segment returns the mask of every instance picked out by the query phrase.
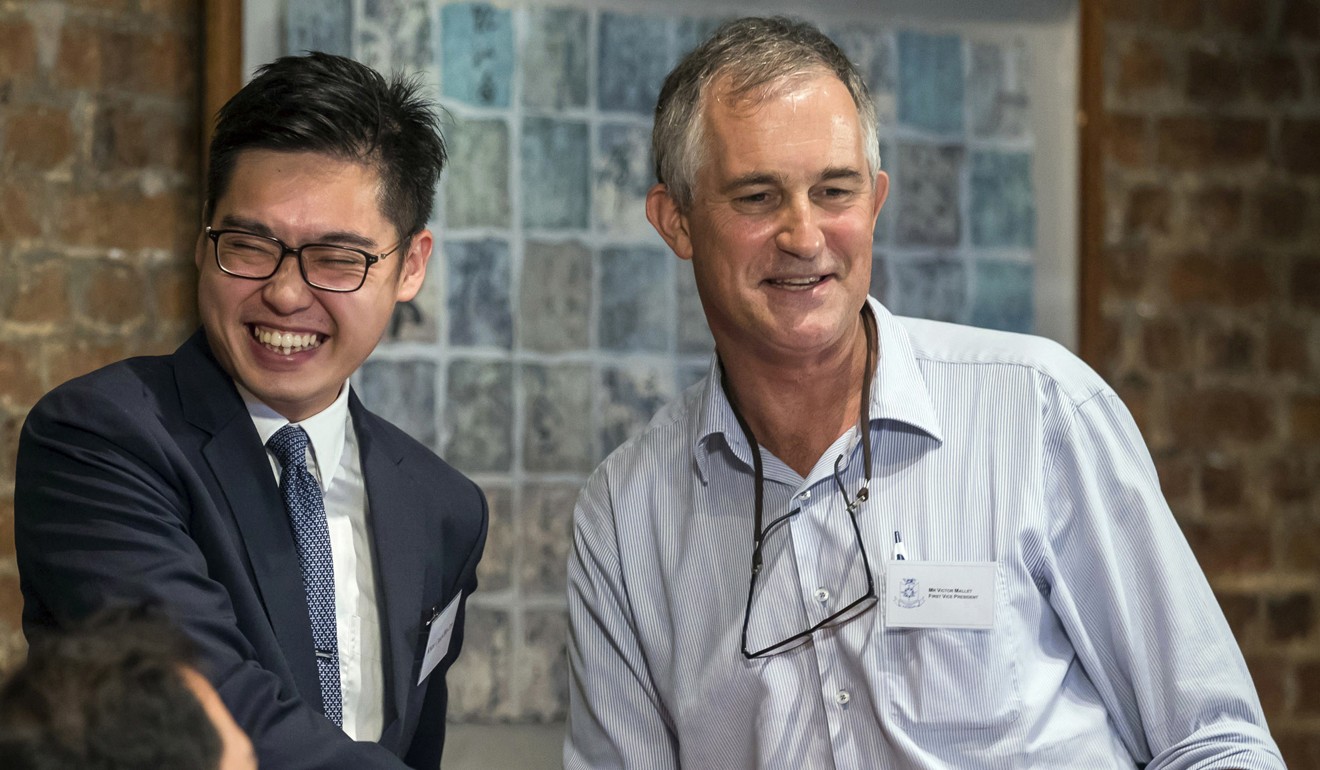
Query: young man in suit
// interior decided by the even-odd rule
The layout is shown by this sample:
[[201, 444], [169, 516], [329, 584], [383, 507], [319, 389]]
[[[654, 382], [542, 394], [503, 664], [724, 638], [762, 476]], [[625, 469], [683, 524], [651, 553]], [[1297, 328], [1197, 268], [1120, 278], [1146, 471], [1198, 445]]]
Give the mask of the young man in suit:
[[447, 695], [445, 673], [460, 651], [465, 600], [474, 589], [488, 521], [484, 497], [476, 486], [402, 431], [363, 408], [347, 381], [381, 339], [396, 302], [412, 299], [421, 287], [434, 242], [426, 223], [446, 155], [433, 110], [410, 80], [386, 80], [369, 68], [342, 57], [313, 54], [270, 63], [220, 111], [210, 152], [207, 197], [195, 255], [201, 329], [171, 356], [129, 359], [65, 384], [43, 398], [27, 419], [20, 441], [15, 499], [17, 548], [28, 633], [76, 620], [112, 601], [159, 600], [200, 649], [200, 665], [241, 727], [251, 736], [262, 766], [280, 768], [435, 768], [441, 756]]

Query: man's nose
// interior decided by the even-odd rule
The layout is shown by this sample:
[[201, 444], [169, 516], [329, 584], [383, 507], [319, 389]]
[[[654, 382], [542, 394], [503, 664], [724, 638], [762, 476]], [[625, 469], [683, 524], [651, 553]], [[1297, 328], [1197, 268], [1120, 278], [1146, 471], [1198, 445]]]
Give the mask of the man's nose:
[[785, 207], [776, 241], [778, 247], [785, 252], [807, 260], [816, 257], [824, 247], [824, 239], [819, 220], [820, 213], [806, 195], [799, 199], [792, 199]]
[[275, 274], [267, 280], [263, 290], [263, 298], [277, 312], [290, 313], [306, 307], [311, 302], [312, 294], [311, 288], [304, 280], [300, 271], [298, 254], [286, 253]]

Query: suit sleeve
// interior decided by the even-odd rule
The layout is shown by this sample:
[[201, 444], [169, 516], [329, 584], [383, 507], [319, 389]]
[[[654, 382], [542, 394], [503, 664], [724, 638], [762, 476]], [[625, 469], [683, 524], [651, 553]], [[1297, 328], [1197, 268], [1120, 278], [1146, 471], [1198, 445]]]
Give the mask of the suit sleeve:
[[600, 467], [587, 483], [575, 509], [573, 549], [568, 560], [569, 658], [569, 714], [564, 753], [565, 769], [643, 768], [659, 770], [679, 767], [676, 740], [650, 676], [630, 611], [613, 524], [615, 512], [608, 488], [606, 466]]
[[185, 459], [142, 398], [118, 398], [93, 387], [63, 387], [45, 398], [29, 415], [21, 435], [16, 473], [15, 537], [24, 601], [24, 628], [28, 633], [74, 621], [111, 603], [159, 600], [199, 647], [202, 665], [237, 721], [251, 736], [263, 766], [294, 770], [337, 767], [346, 770], [405, 768], [403, 761], [375, 743], [355, 742], [281, 684], [281, 678], [261, 666], [250, 641], [241, 633], [229, 592], [211, 571], [196, 538], [202, 528], [220, 526], [193, 513], [204, 490], [184, 480]]
[[1134, 422], [1112, 391], [1064, 409], [1047, 436], [1047, 509], [1054, 513], [1048, 558], [1050, 600], [1130, 753], [1151, 770], [1185, 770], [1193, 767], [1283, 769], [1283, 761], [1268, 731], [1247, 667], [1212, 592], [1161, 493], [1155, 470]]

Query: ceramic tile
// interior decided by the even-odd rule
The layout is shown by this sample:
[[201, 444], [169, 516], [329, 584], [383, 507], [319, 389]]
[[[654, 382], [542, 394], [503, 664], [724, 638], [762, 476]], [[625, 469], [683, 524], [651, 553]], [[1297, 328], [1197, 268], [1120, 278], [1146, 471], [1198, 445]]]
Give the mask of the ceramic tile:
[[526, 637], [519, 663], [522, 715], [524, 719], [544, 723], [561, 721], [566, 717], [568, 702], [568, 662], [567, 648], [568, 626], [566, 615], [561, 611], [528, 611], [525, 617]]
[[897, 195], [896, 230], [895, 239], [898, 244], [908, 246], [956, 246], [961, 238], [960, 187], [959, 183], [964, 156], [963, 147], [955, 145], [934, 145], [904, 142], [898, 144]]
[[507, 227], [511, 224], [509, 178], [510, 146], [508, 125], [501, 119], [483, 119], [469, 120], [457, 119], [446, 135], [451, 159], [444, 175], [446, 228]]
[[345, 56], [352, 56], [352, 9], [351, 0], [288, 0], [286, 7], [285, 26], [285, 53], [299, 56], [308, 51], [317, 51]]
[[970, 199], [971, 241], [976, 246], [1033, 248], [1035, 243], [1035, 214], [1034, 195], [1031, 176], [1031, 157], [1029, 153], [978, 151], [971, 154]]
[[504, 484], [482, 483], [482, 490], [486, 497], [489, 518], [486, 545], [477, 569], [477, 576], [481, 595], [486, 596], [510, 589], [514, 580], [513, 570], [516, 563], [516, 543], [518, 539], [515, 527], [512, 490]]
[[975, 265], [974, 295], [970, 321], [972, 325], [1008, 331], [1028, 333], [1033, 332], [1034, 320], [1033, 291], [1034, 275], [1032, 265], [988, 260], [978, 260]]
[[433, 362], [421, 361], [396, 361], [368, 359], [357, 372], [355, 386], [364, 404], [373, 411], [405, 431], [414, 438], [434, 451], [438, 447], [436, 409], [437, 368]]
[[912, 127], [942, 133], [957, 133], [963, 130], [964, 90], [963, 43], [957, 35], [935, 35], [912, 31], [898, 32], [898, 122]]
[[965, 322], [967, 314], [968, 286], [967, 268], [964, 262], [956, 257], [933, 257], [891, 262], [888, 267], [891, 278], [888, 307], [894, 314], [953, 322]]
[[972, 133], [978, 136], [1017, 139], [1027, 136], [1029, 132], [1029, 99], [1027, 85], [1030, 72], [1030, 57], [1024, 42], [1018, 41], [1005, 45], [974, 43], [971, 47], [971, 64], [968, 74], [968, 114]]
[[892, 125], [897, 121], [896, 88], [898, 68], [897, 59], [897, 46], [893, 33], [885, 31], [875, 25], [862, 23], [837, 26], [829, 30], [829, 35], [855, 65], [869, 88], [880, 125]]
[[401, 71], [415, 73], [427, 72], [434, 61], [432, 41], [432, 23], [429, 0], [364, 0], [357, 30], [356, 59], [382, 73]]
[[536, 8], [528, 10], [527, 40], [521, 51], [521, 69], [523, 78], [522, 101], [528, 107], [547, 109], [579, 108], [586, 106], [588, 97], [588, 63], [589, 57], [588, 16], [585, 11], [556, 8]]
[[522, 168], [522, 200], [524, 225], [535, 228], [584, 229], [588, 226], [589, 195], [588, 186], [588, 126], [582, 122], [544, 118], [528, 118], [524, 120], [521, 144]]
[[491, 346], [509, 348], [512, 344], [512, 321], [510, 299], [511, 268], [508, 242], [496, 239], [471, 241], [445, 241], [444, 246], [447, 275], [447, 305], [450, 343], [459, 346]]
[[455, 721], [468, 721], [517, 718], [520, 714], [511, 680], [515, 665], [510, 612], [467, 605], [462, 651], [446, 678], [449, 689], [448, 719]]
[[603, 250], [600, 257], [601, 273], [601, 306], [598, 330], [599, 343], [602, 349], [620, 351], [646, 351], [663, 352], [669, 349], [671, 330], [674, 326], [672, 304], [674, 285], [670, 272], [675, 258], [665, 250], [649, 247], [611, 247]]
[[655, 177], [650, 158], [651, 131], [649, 127], [625, 124], [602, 123], [598, 130], [598, 142], [593, 171], [594, 181], [594, 204], [597, 228], [612, 236], [624, 236], [636, 239], [652, 236], [653, 231], [646, 217], [645, 209], [647, 192], [654, 183]]
[[519, 565], [519, 581], [523, 593], [558, 598], [562, 597], [567, 589], [566, 580], [566, 564], [572, 542], [572, 525], [573, 511], [581, 485], [577, 483], [538, 483], [530, 482], [523, 485], [521, 520], [522, 559]]
[[491, 471], [509, 471], [512, 463], [512, 438], [513, 406], [511, 369], [508, 363], [461, 359], [449, 363], [445, 416], [446, 440], [442, 456], [458, 469], [467, 473]]
[[600, 460], [625, 440], [643, 429], [657, 410], [676, 395], [672, 369], [662, 370], [652, 366], [638, 365], [625, 368], [607, 368], [601, 372], [600, 408], [601, 430], [598, 450]]
[[707, 354], [713, 350], [714, 342], [709, 329], [697, 289], [691, 262], [679, 260], [675, 257], [671, 257], [677, 285], [677, 347], [679, 354]]
[[585, 364], [558, 364], [552, 365], [528, 364], [523, 367], [522, 383], [525, 400], [523, 434], [523, 467], [531, 472], [565, 472], [588, 473], [593, 469], [595, 459], [590, 428], [592, 421], [592, 374], [590, 366]]
[[600, 13], [597, 51], [599, 60], [598, 73], [598, 100], [600, 109], [608, 111], [624, 111], [648, 116], [653, 114], [661, 83], [676, 61], [669, 46], [673, 21], [665, 18], [633, 15], [604, 11]]
[[561, 352], [588, 349], [592, 282], [592, 259], [587, 247], [578, 241], [548, 242], [528, 241], [525, 247], [522, 272], [520, 313], [516, 321], [519, 326], [519, 345], [526, 349], [544, 352]]
[[479, 106], [505, 107], [510, 104], [513, 68], [513, 37], [511, 12], [485, 3], [459, 3], [444, 6], [441, 11], [442, 39], [441, 63], [443, 92], [446, 97]]

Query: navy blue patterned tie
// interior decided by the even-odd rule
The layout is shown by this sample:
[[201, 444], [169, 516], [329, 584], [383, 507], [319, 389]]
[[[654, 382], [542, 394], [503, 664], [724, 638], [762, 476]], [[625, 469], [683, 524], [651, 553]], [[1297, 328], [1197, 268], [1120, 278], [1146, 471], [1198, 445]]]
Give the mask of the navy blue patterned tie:
[[281, 465], [280, 485], [285, 505], [292, 523], [300, 562], [314, 642], [324, 713], [334, 724], [342, 726], [342, 696], [339, 673], [339, 657], [337, 643], [333, 563], [324, 502], [320, 486], [306, 466], [306, 451], [309, 439], [302, 427], [291, 424], [281, 428], [266, 444]]

